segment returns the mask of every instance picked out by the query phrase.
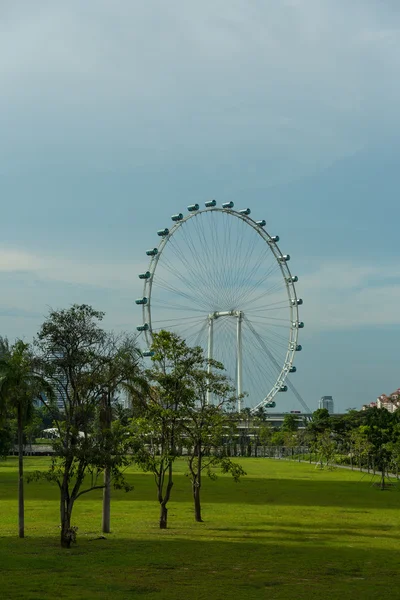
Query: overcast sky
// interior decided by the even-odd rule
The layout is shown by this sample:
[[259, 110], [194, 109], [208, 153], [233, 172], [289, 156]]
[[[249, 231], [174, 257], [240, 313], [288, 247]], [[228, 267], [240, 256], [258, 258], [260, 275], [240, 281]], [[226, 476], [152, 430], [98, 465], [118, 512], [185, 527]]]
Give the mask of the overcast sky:
[[[299, 291], [305, 303], [300, 314], [305, 323], [297, 372], [292, 381], [313, 410], [320, 395], [333, 394], [338, 411], [365, 403], [399, 387], [398, 340], [400, 329], [399, 201], [400, 7], [398, 0], [172, 0], [0, 1], [0, 334], [31, 340], [50, 307], [59, 308], [84, 301], [106, 311], [108, 328], [134, 330], [141, 318], [133, 301], [141, 292], [137, 273], [146, 267], [145, 250], [157, 242], [156, 230], [169, 224], [170, 215], [192, 203], [215, 197], [220, 203], [231, 199], [255, 210], [281, 238], [283, 251], [291, 253], [291, 268], [299, 277]], [[299, 409], [296, 399], [289, 392], [277, 405], [283, 410]]]

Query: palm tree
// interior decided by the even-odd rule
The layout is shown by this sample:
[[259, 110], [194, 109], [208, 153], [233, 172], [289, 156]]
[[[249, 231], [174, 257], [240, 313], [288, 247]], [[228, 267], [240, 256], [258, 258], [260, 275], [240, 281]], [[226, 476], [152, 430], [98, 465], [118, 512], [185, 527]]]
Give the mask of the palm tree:
[[45, 393], [51, 397], [53, 392], [44, 378], [35, 372], [33, 366], [33, 356], [29, 345], [21, 340], [17, 340], [8, 350], [0, 355], [0, 411], [3, 416], [11, 412], [15, 414], [17, 420], [18, 442], [18, 466], [19, 470], [18, 495], [19, 537], [24, 538], [24, 497], [23, 474], [23, 434], [25, 425], [29, 422], [32, 417], [35, 399], [39, 398], [41, 393]]

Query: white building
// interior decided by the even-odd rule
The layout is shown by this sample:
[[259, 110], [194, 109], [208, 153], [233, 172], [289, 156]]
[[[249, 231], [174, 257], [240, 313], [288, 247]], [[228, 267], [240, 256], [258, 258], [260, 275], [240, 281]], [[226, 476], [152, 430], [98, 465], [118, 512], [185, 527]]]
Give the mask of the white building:
[[323, 408], [327, 409], [330, 414], [334, 413], [334, 404], [333, 397], [331, 396], [322, 396], [320, 400], [319, 401], [318, 407], [319, 409]]

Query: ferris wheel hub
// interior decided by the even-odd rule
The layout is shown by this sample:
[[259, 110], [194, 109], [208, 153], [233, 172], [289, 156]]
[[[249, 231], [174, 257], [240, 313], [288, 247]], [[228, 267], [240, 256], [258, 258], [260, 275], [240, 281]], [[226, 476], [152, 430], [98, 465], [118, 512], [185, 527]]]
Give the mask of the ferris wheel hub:
[[237, 310], [232, 310], [228, 311], [216, 311], [212, 313], [211, 312], [208, 316], [209, 319], [217, 319], [221, 317], [228, 316], [232, 316], [240, 318], [244, 315], [243, 311]]

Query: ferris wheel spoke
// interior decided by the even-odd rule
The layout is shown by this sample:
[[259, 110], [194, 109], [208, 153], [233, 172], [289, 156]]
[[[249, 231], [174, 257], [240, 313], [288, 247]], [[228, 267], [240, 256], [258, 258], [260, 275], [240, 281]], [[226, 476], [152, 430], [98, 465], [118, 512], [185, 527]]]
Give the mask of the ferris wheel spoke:
[[[275, 264], [270, 266], [256, 282], [252, 281], [257, 272], [254, 270], [250, 273], [247, 279], [248, 281], [248, 285], [246, 289], [245, 287], [246, 292], [244, 296], [241, 300], [242, 303], [246, 303], [250, 300], [252, 295], [258, 288], [258, 291], [265, 282], [280, 271], [279, 267]], [[267, 295], [271, 291], [272, 286], [271, 286], [265, 290], [263, 295]], [[282, 288], [282, 282], [280, 282], [279, 287], [277, 285], [277, 289]]]
[[[263, 350], [262, 346], [258, 343], [257, 339], [252, 339], [252, 352], [254, 359], [251, 364], [246, 362], [245, 369], [247, 373], [249, 381], [253, 381], [253, 378], [258, 379], [262, 391], [259, 397], [266, 397], [268, 389], [272, 388], [279, 374], [274, 364], [270, 360]], [[247, 342], [246, 347], [250, 346], [250, 342]], [[249, 390], [244, 390], [249, 393]]]
[[184, 323], [195, 322], [202, 322], [204, 321], [204, 317], [194, 316], [196, 317], [183, 317], [170, 319], [152, 320], [152, 324], [156, 324], [161, 323], [165, 324], [170, 323], [179, 323], [186, 322]]
[[[188, 301], [188, 310], [204, 310], [207, 306], [205, 302], [204, 298], [197, 298], [170, 285], [158, 285], [154, 287], [154, 293], [155, 301], [157, 301], [158, 297], [161, 297], [161, 292], [168, 292], [168, 295], [176, 295], [181, 301], [185, 300]], [[182, 309], [185, 305], [181, 305]], [[166, 304], [169, 301], [165, 300]], [[196, 305], [198, 308], [196, 309]], [[154, 299], [153, 302], [154, 305]]]
[[[194, 266], [187, 257], [182, 251], [176, 243], [175, 244], [172, 237], [171, 245], [171, 249], [175, 256], [179, 260], [186, 270], [186, 276], [190, 279], [194, 270]], [[205, 285], [207, 284], [207, 276], [206, 271], [200, 264], [200, 268], [196, 272], [197, 277], [198, 281]]]
[[260, 345], [264, 350], [270, 358], [272, 362], [278, 370], [281, 370], [281, 366], [275, 355], [275, 353], [273, 349], [268, 347], [268, 346], [258, 333], [250, 322], [247, 322], [249, 328], [252, 332], [258, 341]]
[[[275, 267], [275, 268], [269, 270], [259, 279], [255, 282], [249, 287], [245, 301], [252, 297], [252, 293], [253, 294], [258, 290], [269, 280], [274, 276], [277, 276], [280, 269]], [[286, 290], [286, 285], [280, 280], [273, 284], [269, 284], [263, 293], [263, 297], [271, 295], [278, 292], [282, 292], [282, 290]]]
[[[154, 278], [154, 284], [162, 287], [165, 289], [186, 297], [193, 302], [204, 306], [206, 302], [205, 295], [199, 293], [198, 281], [196, 286], [195, 282], [191, 281], [190, 277], [185, 278], [181, 273], [175, 269], [173, 269], [166, 265], [165, 268], [174, 276], [179, 280], [174, 286], [172, 281], [167, 281], [157, 277]], [[189, 295], [188, 291], [182, 291], [183, 285], [193, 293]]]

